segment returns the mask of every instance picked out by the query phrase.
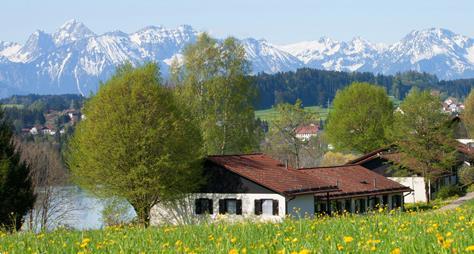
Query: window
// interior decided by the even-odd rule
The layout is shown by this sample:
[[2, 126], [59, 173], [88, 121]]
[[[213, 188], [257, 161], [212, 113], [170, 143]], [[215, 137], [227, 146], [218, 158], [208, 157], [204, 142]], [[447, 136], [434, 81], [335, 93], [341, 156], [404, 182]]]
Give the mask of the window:
[[242, 201], [238, 199], [222, 199], [220, 200], [219, 201], [219, 213], [222, 214], [234, 214], [241, 215], [242, 213]]
[[401, 195], [393, 195], [392, 198], [392, 209], [398, 208], [401, 207], [402, 202], [401, 197]]
[[366, 200], [364, 199], [359, 199], [355, 200], [355, 212], [360, 213], [365, 213], [366, 211]]
[[195, 213], [198, 214], [212, 214], [213, 212], [213, 204], [212, 199], [202, 198], [200, 198], [195, 200]]
[[315, 209], [316, 213], [321, 214], [326, 214], [327, 212], [327, 205], [326, 201], [322, 200], [318, 200], [314, 202], [316, 202], [316, 207]]
[[345, 210], [348, 212], [352, 212], [352, 206], [351, 208], [352, 204], [351, 199], [346, 199], [345, 202]]
[[382, 200], [384, 206], [388, 206], [388, 195], [383, 195]]
[[261, 199], [259, 200], [255, 200], [255, 214], [258, 215], [278, 215], [279, 213], [279, 209], [278, 200], [266, 199]]

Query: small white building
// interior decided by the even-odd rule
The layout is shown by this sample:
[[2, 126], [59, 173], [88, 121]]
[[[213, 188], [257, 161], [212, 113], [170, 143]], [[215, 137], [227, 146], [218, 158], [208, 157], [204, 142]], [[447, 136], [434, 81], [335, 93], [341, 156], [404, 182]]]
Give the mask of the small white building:
[[318, 134], [319, 130], [319, 126], [315, 124], [311, 124], [307, 125], [300, 126], [295, 130], [296, 136], [296, 138], [301, 139], [299, 140], [307, 141], [311, 139], [312, 137], [316, 137]]
[[151, 212], [151, 224], [170, 223], [183, 223], [199, 220], [212, 220], [222, 218], [233, 220], [249, 219], [278, 221], [287, 216], [291, 216], [295, 218], [311, 217], [318, 213], [327, 213], [347, 211], [363, 213], [371, 208], [375, 208], [377, 204], [393, 208], [403, 206], [402, 198], [404, 191], [409, 193], [410, 189], [360, 166], [346, 166], [321, 168], [293, 169], [264, 154], [209, 156], [204, 164], [204, 176], [207, 181], [199, 192], [190, 194], [182, 199], [172, 203], [163, 203], [154, 207]]
[[29, 130], [30, 134], [35, 135], [37, 135], [39, 133], [37, 128], [35, 127], [33, 127]]
[[[349, 165], [353, 164], [361, 166], [410, 188], [414, 191], [405, 196], [404, 201], [405, 203], [426, 202], [425, 185], [425, 179], [421, 176], [415, 174], [408, 176], [397, 176], [395, 173], [396, 169], [393, 167], [397, 165], [401, 166], [402, 163], [401, 158], [401, 153], [394, 147], [387, 148], [382, 148], [369, 153], [349, 162]], [[438, 191], [441, 187], [446, 186], [453, 185], [458, 183], [457, 173], [455, 169], [453, 172], [446, 172], [440, 173], [436, 180], [428, 182], [430, 199], [435, 199]], [[465, 145], [458, 147], [459, 155], [459, 164], [465, 163], [469, 163], [464, 155], [470, 151], [464, 146]], [[409, 170], [410, 165], [403, 165]]]

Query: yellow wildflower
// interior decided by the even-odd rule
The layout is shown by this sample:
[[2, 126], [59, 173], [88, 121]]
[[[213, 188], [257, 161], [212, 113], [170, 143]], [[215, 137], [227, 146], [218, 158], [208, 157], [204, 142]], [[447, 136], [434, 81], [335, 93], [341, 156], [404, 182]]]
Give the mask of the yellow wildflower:
[[237, 249], [234, 248], [232, 249], [227, 253], [230, 254], [238, 254], [239, 253]]
[[344, 249], [344, 247], [342, 245], [338, 244], [337, 245], [337, 249], [340, 251]]
[[88, 244], [90, 241], [90, 239], [88, 238], [84, 238], [81, 243], [80, 246], [81, 248], [85, 248]]
[[400, 248], [396, 248], [394, 249], [389, 253], [392, 254], [400, 254], [401, 253]]
[[237, 239], [238, 238], [232, 237], [234, 238], [231, 238], [230, 242], [231, 240], [231, 243], [236, 243]]
[[469, 246], [464, 250], [467, 251], [474, 251], [474, 245], [471, 245]]
[[373, 245], [371, 248], [371, 251], [375, 251], [376, 249], [375, 245], [374, 247]]
[[353, 241], [353, 237], [349, 236], [344, 236], [343, 240], [344, 240], [345, 243], [349, 243]]
[[299, 253], [300, 254], [310, 254], [310, 251], [306, 249], [302, 249], [304, 250], [300, 250]]

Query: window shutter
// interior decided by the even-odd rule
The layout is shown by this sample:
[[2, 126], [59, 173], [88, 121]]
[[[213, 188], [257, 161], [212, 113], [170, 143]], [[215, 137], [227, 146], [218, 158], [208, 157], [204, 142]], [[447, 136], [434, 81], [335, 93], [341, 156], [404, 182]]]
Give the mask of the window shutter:
[[200, 214], [202, 213], [201, 208], [201, 204], [200, 199], [195, 199], [195, 214]]
[[227, 209], [226, 210], [225, 204], [226, 206], [226, 200], [224, 199], [220, 199], [219, 202], [219, 213], [221, 214], [225, 214]]
[[241, 215], [242, 213], [242, 200], [236, 200], [236, 213], [237, 215]]
[[254, 199], [255, 209], [255, 215], [261, 215], [262, 213], [262, 200], [256, 199], [255, 201]]
[[279, 215], [279, 204], [278, 200], [273, 200], [273, 215]]
[[213, 214], [213, 200], [211, 199], [206, 200], [208, 201], [208, 210], [209, 214]]

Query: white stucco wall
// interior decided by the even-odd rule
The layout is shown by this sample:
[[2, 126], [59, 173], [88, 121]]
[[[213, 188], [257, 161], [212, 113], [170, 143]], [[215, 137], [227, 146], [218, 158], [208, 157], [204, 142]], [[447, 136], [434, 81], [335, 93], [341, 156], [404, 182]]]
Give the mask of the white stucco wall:
[[425, 186], [424, 188], [425, 183], [423, 177], [418, 177], [412, 176], [414, 177], [388, 177], [388, 179], [395, 181], [399, 183], [412, 189], [414, 191], [404, 197], [404, 201], [405, 203], [426, 202], [425, 191]]
[[302, 195], [296, 196], [288, 201], [288, 206], [287, 210], [288, 214], [295, 218], [301, 218], [306, 216], [313, 217], [314, 215], [314, 197], [313, 193], [308, 195]]
[[[196, 222], [202, 220], [212, 220], [219, 219], [219, 217], [228, 217], [225, 219], [236, 220], [246, 219], [263, 220], [273, 220], [278, 221], [285, 217], [286, 213], [286, 200], [284, 196], [277, 194], [234, 194], [230, 193], [226, 194], [202, 193], [195, 194], [192, 194], [181, 200], [172, 203], [164, 204], [160, 204], [153, 207], [150, 216], [152, 226], [163, 223], [180, 224], [184, 224]], [[259, 199], [267, 199], [278, 200], [279, 210], [278, 216], [268, 215], [255, 215], [255, 200]], [[242, 215], [231, 215], [223, 216], [219, 215], [219, 199], [238, 199], [242, 200]], [[213, 200], [213, 215], [196, 215], [194, 206], [196, 198], [207, 198]]]

